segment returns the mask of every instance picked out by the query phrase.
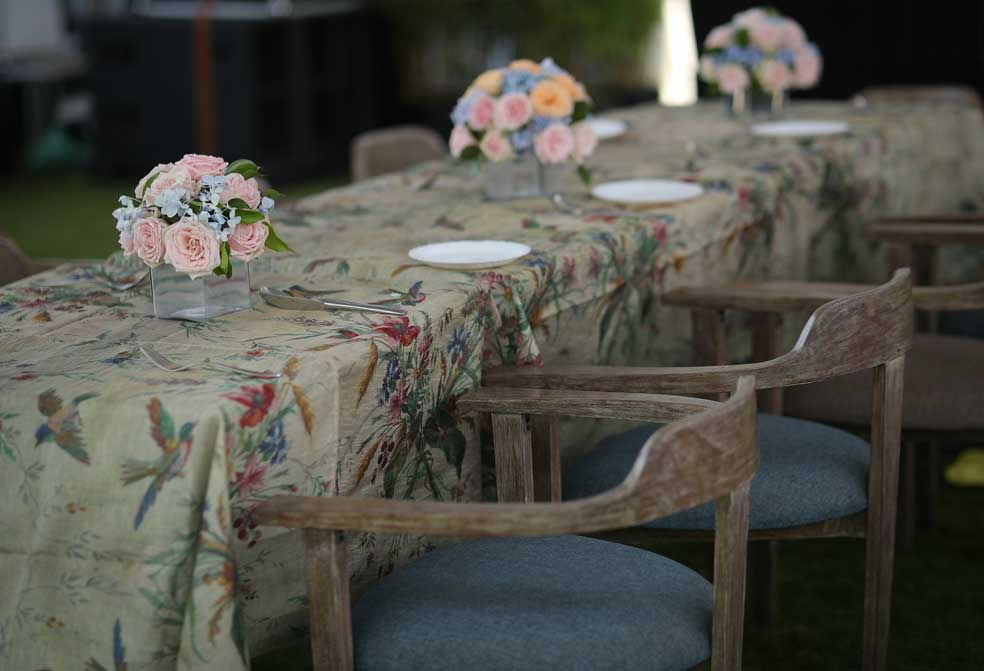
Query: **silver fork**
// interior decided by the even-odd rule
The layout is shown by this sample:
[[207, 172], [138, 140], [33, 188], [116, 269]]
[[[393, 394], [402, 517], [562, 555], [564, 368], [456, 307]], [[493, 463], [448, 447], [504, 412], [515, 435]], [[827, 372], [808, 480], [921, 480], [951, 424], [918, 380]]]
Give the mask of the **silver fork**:
[[625, 210], [598, 208], [592, 209], [587, 209], [576, 206], [565, 199], [561, 193], [554, 193], [551, 197], [553, 204], [562, 212], [579, 217], [589, 215], [610, 216], [636, 218], [649, 218], [653, 216], [652, 213], [637, 212]]
[[[145, 344], [139, 347], [140, 351], [152, 361], [157, 367], [169, 372], [181, 372], [191, 369], [191, 365], [181, 365], [174, 362], [162, 354], [151, 345]], [[213, 361], [209, 358], [205, 358], [202, 362], [210, 366], [235, 372], [253, 378], [270, 380], [282, 377], [281, 373], [268, 370], [258, 371]]]

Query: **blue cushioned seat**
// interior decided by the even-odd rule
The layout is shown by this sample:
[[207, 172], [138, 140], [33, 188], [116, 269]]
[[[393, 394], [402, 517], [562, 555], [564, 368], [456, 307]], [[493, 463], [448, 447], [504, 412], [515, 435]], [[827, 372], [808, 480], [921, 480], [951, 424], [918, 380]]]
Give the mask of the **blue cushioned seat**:
[[494, 538], [442, 547], [395, 571], [368, 590], [353, 606], [355, 668], [360, 671], [404, 671], [411, 669], [478, 671], [576, 671], [688, 669], [709, 658], [712, 617], [712, 586], [695, 572], [658, 554], [586, 537], [564, 536], [549, 538]]
[[[814, 523], [867, 510], [867, 478], [870, 448], [866, 441], [848, 432], [822, 424], [799, 419], [759, 414], [758, 435], [760, 466], [752, 481], [750, 491], [750, 527], [754, 529], [777, 529]], [[614, 488], [627, 475], [642, 445], [659, 425], [647, 425], [603, 439], [595, 449], [569, 465], [564, 474], [562, 490], [565, 499], [583, 498]], [[694, 530], [710, 530], [714, 528], [714, 502], [709, 503], [645, 524], [649, 527]]]

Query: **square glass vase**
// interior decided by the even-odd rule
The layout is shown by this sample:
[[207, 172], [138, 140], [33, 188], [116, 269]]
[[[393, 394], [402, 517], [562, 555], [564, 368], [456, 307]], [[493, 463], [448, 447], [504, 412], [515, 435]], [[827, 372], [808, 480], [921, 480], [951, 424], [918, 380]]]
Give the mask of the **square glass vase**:
[[509, 160], [497, 162], [486, 162], [484, 166], [484, 192], [487, 199], [493, 201], [499, 201], [537, 197], [549, 195], [558, 192], [565, 165], [546, 165], [541, 163], [531, 151]]
[[203, 322], [215, 317], [246, 309], [251, 307], [249, 263], [233, 259], [232, 264], [232, 278], [212, 274], [194, 279], [164, 263], [151, 269], [152, 291], [155, 318]]

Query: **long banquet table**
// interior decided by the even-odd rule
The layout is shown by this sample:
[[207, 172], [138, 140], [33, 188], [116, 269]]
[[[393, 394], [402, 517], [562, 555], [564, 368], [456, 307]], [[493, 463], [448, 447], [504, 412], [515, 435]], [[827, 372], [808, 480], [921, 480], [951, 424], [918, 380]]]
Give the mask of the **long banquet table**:
[[[979, 208], [984, 200], [984, 135], [979, 112], [948, 105], [857, 110], [842, 103], [794, 104], [791, 117], [849, 120], [850, 134], [810, 140], [756, 139], [716, 103], [681, 110], [646, 106], [613, 112], [631, 124], [628, 136], [602, 144], [592, 161], [596, 181], [636, 176], [697, 180], [707, 192], [697, 200], [646, 211], [644, 217], [571, 216], [544, 199], [485, 203], [475, 166], [434, 163], [300, 200], [279, 210], [278, 223], [297, 256], [267, 254], [251, 265], [253, 286], [298, 284], [356, 301], [391, 300], [409, 310], [406, 319], [342, 312], [284, 312], [255, 301], [251, 310], [201, 323], [154, 320], [147, 288], [113, 293], [94, 267], [68, 265], [0, 289], [0, 667], [12, 669], [69, 668], [192, 669], [247, 668], [249, 656], [304, 634], [306, 601], [299, 534], [254, 525], [249, 512], [259, 502], [281, 493], [474, 500], [482, 496], [484, 469], [475, 418], [458, 413], [455, 399], [480, 383], [482, 366], [508, 364], [641, 362], [679, 364], [689, 357], [687, 315], [659, 306], [659, 293], [678, 284], [760, 277], [878, 280], [886, 272], [877, 250], [860, 234], [863, 218], [874, 214]], [[418, 243], [467, 238], [503, 238], [530, 244], [531, 256], [496, 271], [454, 272], [413, 265], [405, 251]], [[427, 538], [367, 534], [352, 542], [353, 585], [360, 589], [432, 546]], [[218, 369], [204, 360], [283, 371], [283, 378], [267, 383]], [[156, 368], [138, 352], [146, 341], [191, 370], [174, 374]], [[975, 271], [979, 259], [957, 254], [945, 267], [955, 276]], [[572, 177], [567, 186], [570, 200], [593, 205]], [[436, 170], [440, 174], [429, 189], [412, 188]], [[66, 287], [41, 285], [76, 279]]]

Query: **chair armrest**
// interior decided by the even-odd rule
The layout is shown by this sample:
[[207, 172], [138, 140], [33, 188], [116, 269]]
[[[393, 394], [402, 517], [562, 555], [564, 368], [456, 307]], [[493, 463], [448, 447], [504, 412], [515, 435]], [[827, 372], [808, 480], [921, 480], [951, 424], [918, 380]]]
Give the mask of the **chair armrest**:
[[405, 501], [379, 498], [321, 497], [278, 495], [256, 506], [250, 518], [259, 524], [285, 527], [349, 531], [373, 531], [383, 533], [408, 533], [424, 535], [459, 536], [532, 536], [570, 533], [583, 527], [583, 522], [577, 511], [593, 509], [592, 499], [563, 503], [453, 503], [426, 501]]
[[866, 229], [866, 233], [869, 237], [881, 240], [919, 245], [961, 244], [984, 245], [984, 215], [941, 215], [936, 217], [903, 217], [882, 219], [869, 224]]
[[984, 282], [978, 282], [948, 286], [918, 287], [913, 289], [913, 302], [916, 308], [928, 311], [979, 309], [984, 308]]
[[811, 311], [830, 301], [871, 289], [871, 285], [791, 281], [743, 281], [731, 285], [715, 287], [682, 287], [661, 295], [661, 301], [667, 305], [718, 310], [732, 309], [775, 313]]
[[[507, 374], [504, 386], [485, 387], [470, 392], [458, 400], [458, 408], [465, 411], [505, 414], [557, 415], [594, 418], [612, 418], [651, 422], [666, 422], [716, 407], [717, 403], [709, 400], [648, 393], [637, 393], [526, 388], [509, 386]], [[597, 367], [599, 374], [603, 376], [608, 367]], [[522, 372], [525, 368], [512, 368], [512, 372]]]
[[754, 375], [769, 367], [770, 362], [718, 366], [657, 368], [651, 367], [579, 366], [555, 367], [494, 367], [483, 372], [482, 387], [494, 396], [503, 388], [521, 388], [531, 390], [557, 390], [568, 394], [576, 392], [601, 392], [619, 395], [658, 397], [662, 394], [696, 394], [732, 392], [741, 376]]

